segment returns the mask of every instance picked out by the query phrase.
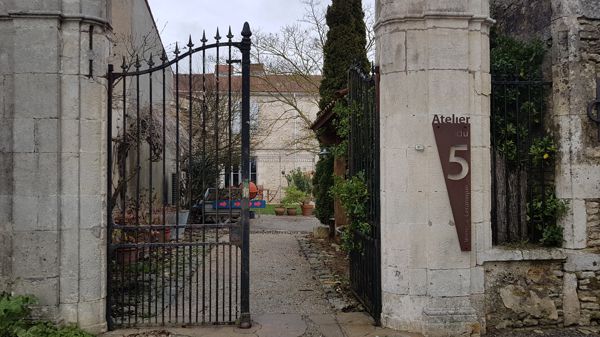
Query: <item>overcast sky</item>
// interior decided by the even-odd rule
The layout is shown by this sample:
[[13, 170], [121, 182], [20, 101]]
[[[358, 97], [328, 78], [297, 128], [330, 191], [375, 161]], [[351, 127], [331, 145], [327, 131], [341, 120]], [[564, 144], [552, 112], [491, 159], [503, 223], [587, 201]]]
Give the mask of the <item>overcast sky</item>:
[[[158, 26], [162, 33], [163, 42], [167, 47], [178, 41], [187, 43], [188, 37], [191, 33], [195, 41], [199, 40], [204, 28], [207, 33], [207, 38], [211, 39], [215, 34], [217, 26], [221, 29], [221, 36], [226, 35], [230, 24], [233, 33], [238, 39], [244, 22], [248, 21], [253, 29], [259, 29], [264, 32], [276, 32], [284, 25], [295, 22], [303, 17], [306, 9], [301, 0], [166, 0], [149, 0]], [[331, 0], [321, 0], [321, 4], [325, 7], [330, 4]], [[363, 0], [363, 3], [373, 6], [375, 0]]]

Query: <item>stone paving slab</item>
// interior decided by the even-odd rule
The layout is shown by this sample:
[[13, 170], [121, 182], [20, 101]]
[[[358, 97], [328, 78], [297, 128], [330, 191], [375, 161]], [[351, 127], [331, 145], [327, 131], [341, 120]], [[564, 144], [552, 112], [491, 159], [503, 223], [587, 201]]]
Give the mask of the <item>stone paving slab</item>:
[[266, 314], [256, 317], [252, 328], [245, 331], [234, 326], [213, 327], [177, 328], [153, 329], [133, 329], [116, 331], [102, 335], [102, 337], [231, 337], [251, 336], [256, 337], [423, 337], [418, 334], [406, 333], [373, 326], [368, 315], [364, 313], [351, 313], [351, 315], [340, 315], [304, 316], [297, 314]]
[[306, 247], [301, 247], [307, 233], [298, 233], [313, 227], [316, 218], [297, 218], [290, 219], [275, 217], [263, 217], [251, 235], [251, 307], [254, 323], [251, 329], [243, 330], [233, 326], [174, 328], [158, 328], [142, 330], [122, 330], [106, 334], [101, 337], [241, 337], [245, 336], [260, 337], [412, 337], [418, 336], [375, 327], [372, 319], [368, 314], [361, 312], [340, 312], [329, 300], [328, 288], [322, 286], [317, 275], [320, 269], [308, 261], [312, 257], [307, 256]]

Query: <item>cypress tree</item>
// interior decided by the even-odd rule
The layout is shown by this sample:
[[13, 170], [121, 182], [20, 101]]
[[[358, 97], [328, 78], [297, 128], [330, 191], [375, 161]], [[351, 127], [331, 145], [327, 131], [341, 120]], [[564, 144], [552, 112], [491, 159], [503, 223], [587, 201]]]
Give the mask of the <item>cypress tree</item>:
[[334, 93], [339, 90], [347, 87], [347, 70], [354, 65], [360, 65], [365, 71], [369, 68], [369, 63], [366, 50], [366, 26], [364, 20], [364, 14], [361, 0], [333, 0], [331, 5], [327, 8], [326, 20], [329, 30], [327, 36], [327, 40], [324, 46], [324, 54], [323, 77], [320, 88], [320, 108], [324, 109], [326, 105], [330, 103], [334, 97]]
[[[320, 100], [319, 105], [322, 111], [333, 100], [335, 92], [348, 86], [347, 79], [348, 69], [355, 64], [362, 67], [364, 71], [368, 71], [369, 65], [366, 48], [366, 25], [364, 21], [364, 14], [361, 0], [332, 0], [332, 4], [327, 8], [326, 20], [329, 30], [323, 52], [324, 56], [323, 77], [320, 88]], [[315, 212], [317, 217], [323, 224], [327, 224], [329, 220], [334, 214], [334, 200], [330, 193], [334, 185], [333, 172], [335, 159], [332, 153], [319, 159], [313, 181], [316, 204]]]

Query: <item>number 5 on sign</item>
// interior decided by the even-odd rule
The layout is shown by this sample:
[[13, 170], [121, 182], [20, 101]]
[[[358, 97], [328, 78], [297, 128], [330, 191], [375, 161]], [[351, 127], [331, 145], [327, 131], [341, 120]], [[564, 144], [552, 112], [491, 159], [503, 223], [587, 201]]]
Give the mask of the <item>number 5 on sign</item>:
[[456, 174], [448, 174], [448, 179], [452, 180], [457, 181], [464, 179], [468, 175], [469, 171], [469, 165], [468, 161], [464, 158], [456, 154], [459, 151], [468, 151], [468, 147], [465, 143], [465, 145], [456, 145], [451, 147], [450, 150], [449, 162], [458, 164], [462, 167], [460, 173]]

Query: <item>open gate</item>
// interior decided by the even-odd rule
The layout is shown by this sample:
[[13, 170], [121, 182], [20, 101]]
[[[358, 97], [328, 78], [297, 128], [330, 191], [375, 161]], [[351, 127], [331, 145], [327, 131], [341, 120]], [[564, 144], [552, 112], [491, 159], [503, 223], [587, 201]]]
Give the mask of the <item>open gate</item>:
[[375, 320], [376, 324], [380, 326], [381, 306], [381, 271], [380, 238], [380, 189], [379, 106], [379, 81], [378, 70], [374, 69], [372, 75], [365, 75], [360, 68], [350, 68], [348, 81], [349, 85], [348, 102], [351, 107], [349, 141], [349, 173], [351, 177], [361, 174], [364, 178], [368, 190], [369, 198], [367, 202], [367, 216], [370, 227], [368, 231], [354, 231], [354, 242], [357, 248], [350, 251], [350, 281], [352, 290]]
[[[124, 59], [119, 73], [109, 65], [108, 78], [107, 170], [108, 276], [107, 320], [110, 329], [139, 326], [184, 326], [210, 324], [238, 324], [249, 328], [249, 221], [250, 123], [250, 66], [251, 30], [246, 22], [240, 42], [234, 42], [231, 32], [223, 39], [218, 32], [210, 45], [204, 35], [197, 48], [191, 38], [185, 53], [176, 46], [174, 59], [169, 60], [166, 55], [141, 55], [132, 61]], [[241, 166], [242, 184], [234, 185], [232, 169]]]

